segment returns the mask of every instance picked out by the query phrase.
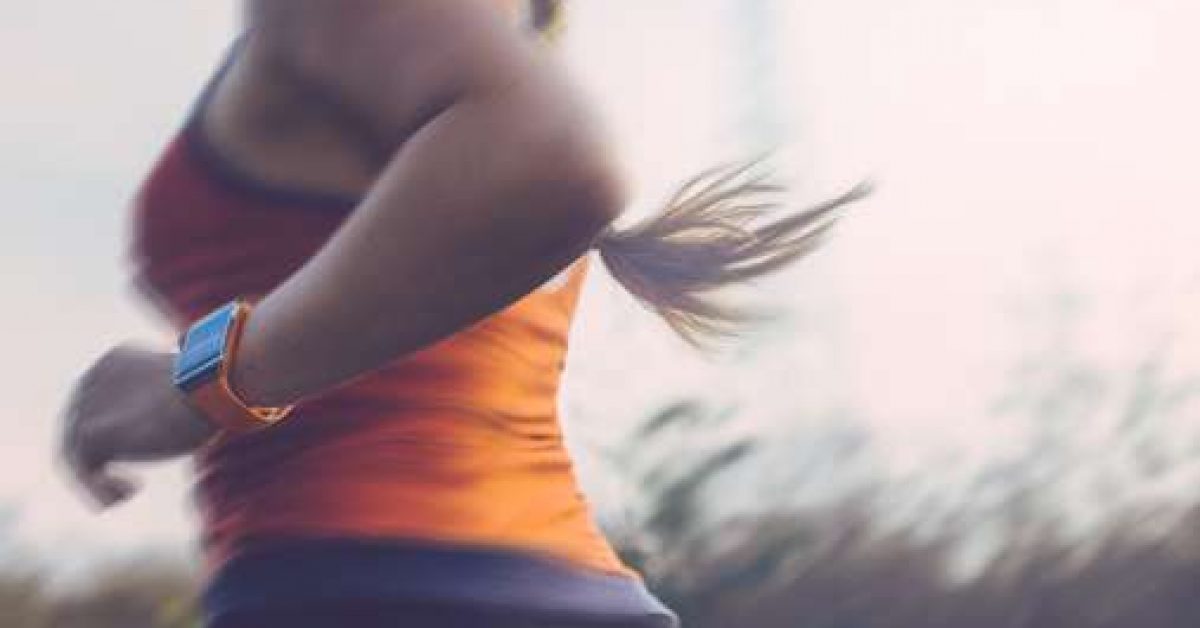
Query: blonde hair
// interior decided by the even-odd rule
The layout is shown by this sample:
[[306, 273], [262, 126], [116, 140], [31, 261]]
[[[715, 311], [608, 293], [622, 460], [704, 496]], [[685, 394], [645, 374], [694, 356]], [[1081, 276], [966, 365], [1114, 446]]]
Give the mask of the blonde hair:
[[[720, 167], [701, 173], [680, 187], [663, 210], [639, 223], [623, 228], [611, 228], [597, 240], [596, 249], [612, 276], [644, 306], [661, 316], [686, 342], [702, 348], [738, 334], [759, 318], [752, 313], [720, 301], [717, 294], [721, 288], [750, 281], [794, 263], [817, 248], [840, 214], [842, 208], [870, 194], [870, 184], [862, 183], [840, 196], [801, 211], [779, 214], [779, 197], [784, 190], [756, 171], [761, 159], [742, 164]], [[529, 0], [532, 23], [550, 41], [560, 36], [565, 27], [565, 0]]]

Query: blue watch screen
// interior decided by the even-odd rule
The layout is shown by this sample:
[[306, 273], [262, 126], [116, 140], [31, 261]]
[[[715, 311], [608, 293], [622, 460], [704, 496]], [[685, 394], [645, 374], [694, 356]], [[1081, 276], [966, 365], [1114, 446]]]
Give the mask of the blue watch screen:
[[185, 391], [192, 390], [218, 374], [229, 335], [233, 325], [237, 304], [231, 303], [213, 312], [194, 324], [184, 335], [179, 353], [176, 359], [174, 373], [174, 384]]

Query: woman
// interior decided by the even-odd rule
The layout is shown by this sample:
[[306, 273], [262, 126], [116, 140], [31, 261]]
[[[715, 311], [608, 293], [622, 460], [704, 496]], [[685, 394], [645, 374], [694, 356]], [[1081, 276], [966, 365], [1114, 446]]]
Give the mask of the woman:
[[247, 0], [247, 29], [142, 188], [136, 203], [134, 248], [138, 283], [183, 333], [178, 353], [117, 346], [84, 373], [66, 409], [63, 453], [81, 487], [103, 507], [127, 499], [135, 486], [109, 469], [113, 463], [195, 456], [207, 582], [203, 602], [210, 627], [673, 626], [677, 620], [618, 558], [596, 528], [562, 442], [555, 401], [571, 315], [586, 271], [585, 254], [594, 247], [618, 281], [696, 344], [735, 331], [742, 317], [710, 300], [709, 290], [767, 273], [810, 251], [835, 209], [858, 192], [811, 211], [756, 225], [765, 208], [750, 197], [770, 189], [732, 169], [703, 175], [684, 188], [664, 213], [628, 230], [609, 227], [626, 202], [619, 175], [586, 106], [530, 31], [552, 32], [562, 16], [561, 2], [476, 0]]

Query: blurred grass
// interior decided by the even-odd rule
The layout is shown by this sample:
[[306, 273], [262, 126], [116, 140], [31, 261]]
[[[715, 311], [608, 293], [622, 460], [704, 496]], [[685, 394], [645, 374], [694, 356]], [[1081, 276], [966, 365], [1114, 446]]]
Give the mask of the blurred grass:
[[[668, 551], [669, 563], [654, 559], [619, 534], [613, 535], [627, 561], [646, 569], [650, 586], [681, 614], [686, 628], [793, 628], [800, 626], [815, 628], [1169, 628], [1200, 625], [1200, 597], [1194, 594], [1200, 578], [1200, 508], [1193, 511], [1166, 535], [1151, 539], [1137, 531], [1153, 511], [1112, 522], [1095, 542], [1076, 546], [1042, 534], [1010, 539], [1008, 549], [973, 578], [957, 582], [947, 569], [955, 545], [952, 537], [921, 539], [908, 530], [882, 531], [874, 519], [871, 494], [861, 494], [830, 507], [807, 512], [775, 513], [731, 521], [704, 537], [687, 542], [687, 552]], [[0, 580], [0, 626], [11, 628], [196, 628], [196, 574], [188, 566], [166, 561], [145, 560], [114, 565], [95, 573], [86, 586], [54, 593], [40, 574], [8, 565]]]
[[125, 561], [112, 564], [92, 573], [86, 583], [67, 589], [51, 586], [47, 575], [32, 568], [23, 568], [7, 565], [0, 577], [0, 627], [12, 628], [199, 628], [196, 599], [198, 594], [196, 573], [188, 566], [172, 560], [151, 558]]

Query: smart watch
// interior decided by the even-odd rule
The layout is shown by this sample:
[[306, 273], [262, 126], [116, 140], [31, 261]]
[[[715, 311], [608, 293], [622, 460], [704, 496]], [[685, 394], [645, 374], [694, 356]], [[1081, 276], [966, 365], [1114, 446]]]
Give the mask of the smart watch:
[[253, 307], [245, 299], [237, 299], [219, 308], [197, 321], [180, 337], [179, 350], [174, 365], [173, 381], [175, 386], [183, 392], [190, 403], [222, 431], [235, 434], [255, 431], [274, 425], [288, 415], [293, 407], [255, 407], [247, 405], [232, 387], [230, 377], [243, 329]]

